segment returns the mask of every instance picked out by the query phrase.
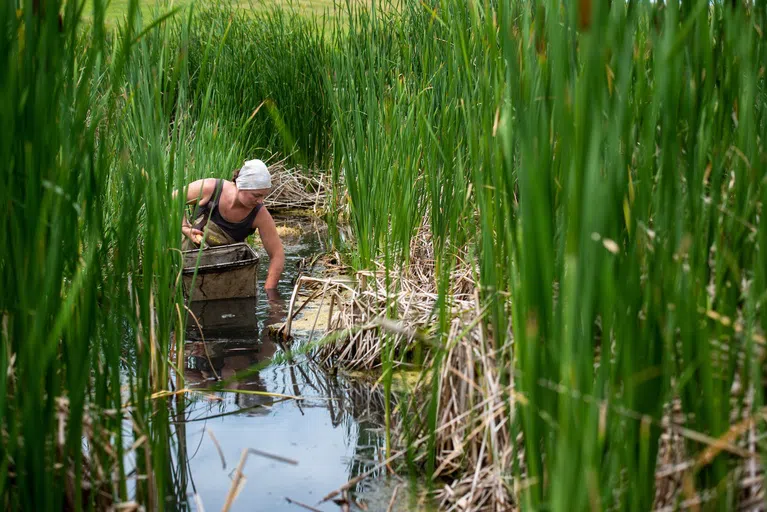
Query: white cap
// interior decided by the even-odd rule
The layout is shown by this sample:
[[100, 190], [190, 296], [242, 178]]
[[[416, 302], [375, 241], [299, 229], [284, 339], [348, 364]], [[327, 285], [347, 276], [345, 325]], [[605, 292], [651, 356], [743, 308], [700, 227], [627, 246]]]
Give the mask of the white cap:
[[265, 163], [257, 159], [245, 161], [243, 166], [240, 170], [238, 177], [235, 181], [236, 185], [239, 190], [254, 190], [272, 188], [271, 176]]

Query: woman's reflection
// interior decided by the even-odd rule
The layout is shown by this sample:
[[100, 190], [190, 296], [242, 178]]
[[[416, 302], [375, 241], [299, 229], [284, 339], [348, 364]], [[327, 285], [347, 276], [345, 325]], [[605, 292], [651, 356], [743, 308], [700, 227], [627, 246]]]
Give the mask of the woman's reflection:
[[[222, 381], [226, 383], [226, 388], [247, 391], [267, 391], [267, 387], [258, 370], [268, 365], [277, 350], [277, 346], [264, 329], [259, 332], [256, 314], [256, 299], [237, 299], [193, 303], [191, 308], [195, 318], [190, 317], [188, 321], [187, 342], [185, 346], [186, 367], [185, 376], [189, 388], [211, 388], [214, 382]], [[285, 312], [285, 304], [277, 290], [266, 290], [264, 326], [283, 321]], [[273, 399], [265, 395], [246, 393], [234, 393], [234, 403], [241, 408], [251, 408], [272, 403]]]

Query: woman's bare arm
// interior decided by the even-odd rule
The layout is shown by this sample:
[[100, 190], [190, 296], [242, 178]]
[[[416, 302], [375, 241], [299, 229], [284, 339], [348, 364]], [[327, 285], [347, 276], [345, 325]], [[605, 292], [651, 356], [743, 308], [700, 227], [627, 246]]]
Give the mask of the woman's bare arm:
[[[190, 183], [186, 188], [186, 203], [187, 205], [196, 203], [201, 206], [206, 204], [211, 198], [215, 189], [215, 179], [201, 179]], [[182, 221], [182, 233], [196, 243], [199, 243], [202, 237], [202, 232], [192, 228], [184, 214]], [[177, 197], [179, 191], [173, 191], [173, 198]]]
[[[191, 183], [185, 188], [186, 202], [187, 205], [199, 202], [199, 205], [205, 205], [211, 198], [215, 189], [215, 179], [200, 179]], [[174, 190], [172, 197], [175, 199], [178, 194], [178, 190]]]
[[270, 259], [266, 281], [264, 286], [267, 290], [276, 288], [282, 272], [284, 268], [285, 257], [282, 243], [278, 233], [273, 218], [264, 206], [259, 211], [254, 221], [254, 225], [258, 230], [264, 247]]

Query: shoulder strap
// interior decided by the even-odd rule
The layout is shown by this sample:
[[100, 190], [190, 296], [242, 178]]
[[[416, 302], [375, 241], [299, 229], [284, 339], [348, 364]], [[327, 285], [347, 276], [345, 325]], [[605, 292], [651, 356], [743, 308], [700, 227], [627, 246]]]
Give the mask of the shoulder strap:
[[223, 187], [223, 179], [217, 179], [216, 184], [213, 195], [211, 199], [211, 212], [216, 206], [217, 208], [219, 202]]
[[200, 224], [193, 227], [202, 230], [208, 220], [213, 215], [213, 210], [217, 207], [223, 187], [223, 181], [219, 179], [216, 181], [216, 185], [213, 193], [209, 201], [204, 205], [200, 207], [199, 203], [195, 205], [193, 212], [193, 222], [198, 219], [201, 215], [205, 217], [197, 224]]

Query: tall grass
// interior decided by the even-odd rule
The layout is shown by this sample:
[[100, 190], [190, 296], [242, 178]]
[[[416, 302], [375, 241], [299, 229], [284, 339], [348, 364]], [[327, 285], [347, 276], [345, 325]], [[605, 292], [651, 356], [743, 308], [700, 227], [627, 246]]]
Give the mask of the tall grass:
[[[115, 502], [135, 500], [153, 509], [177, 508], [165, 498], [175, 494], [175, 478], [170, 468], [172, 444], [168, 408], [151, 394], [168, 386], [171, 331], [183, 328], [178, 252], [181, 203], [172, 208], [171, 192], [183, 183], [185, 166], [190, 165], [190, 125], [184, 109], [189, 80], [183, 57], [161, 43], [171, 33], [164, 20], [143, 24], [133, 1], [124, 25], [107, 35], [102, 2], [95, 2], [91, 25], [79, 25], [83, 3], [46, 3], [46, 12], [35, 12], [31, 1], [23, 3], [19, 16], [8, 2], [3, 8], [4, 29], [0, 38], [0, 121], [7, 135], [0, 144], [3, 163], [1, 278], [0, 313], [2, 317], [0, 369], [2, 373], [0, 489], [3, 508], [33, 510], [104, 508]], [[164, 101], [172, 89], [180, 108]], [[63, 24], [54, 14], [63, 11]]]
[[[458, 3], [445, 0], [404, 6], [403, 16], [392, 23], [381, 14], [350, 11], [352, 36], [339, 39], [334, 69], [339, 85], [333, 89], [335, 167], [342, 169], [356, 238], [354, 262], [364, 268], [380, 257], [391, 270], [408, 260], [402, 247], [427, 211], [432, 233], [440, 283], [440, 304], [446, 303], [453, 243], [467, 240], [475, 252], [488, 331], [503, 354], [499, 363], [524, 400], [509, 403], [512, 430], [525, 440], [518, 503], [526, 508], [576, 509], [614, 507], [645, 511], [653, 506], [656, 463], [664, 408], [679, 399], [685, 427], [715, 439], [726, 436], [731, 424], [746, 420], [761, 407], [764, 330], [764, 228], [761, 218], [765, 181], [763, 167], [763, 9], [709, 2], [634, 3]], [[716, 508], [727, 509], [737, 498], [737, 459], [718, 450], [704, 457], [705, 445], [691, 440], [686, 449], [696, 462], [685, 476], [688, 494], [712, 490]], [[439, 315], [435, 366], [448, 323]], [[435, 390], [430, 422], [433, 433], [438, 404]], [[414, 158], [417, 168], [403, 174]]]
[[[193, 115], [199, 120], [216, 119], [218, 131], [230, 133], [244, 153], [251, 155], [268, 151], [288, 155], [294, 163], [319, 167], [328, 164], [330, 157], [330, 108], [327, 103], [324, 82], [328, 69], [327, 61], [329, 52], [323, 21], [315, 17], [306, 17], [299, 14], [296, 7], [278, 7], [255, 11], [246, 11], [227, 3], [215, 3], [201, 8], [190, 22], [187, 47], [191, 78]], [[220, 53], [214, 58], [210, 58], [210, 46], [220, 46]], [[210, 89], [210, 98], [203, 95]]]
[[[737, 322], [753, 333], [754, 320], [739, 319], [746, 304], [763, 294], [746, 285], [756, 269], [760, 248], [755, 242], [760, 192], [765, 176], [748, 169], [758, 158], [758, 132], [751, 116], [761, 117], [761, 102], [755, 99], [756, 72], [731, 74], [742, 61], [757, 71], [762, 42], [751, 12], [703, 3], [669, 4], [661, 13], [655, 5], [593, 7], [590, 27], [578, 30], [578, 12], [572, 7], [565, 17], [547, 6], [537, 16], [547, 18], [541, 30], [529, 11], [516, 13], [521, 18], [519, 39], [504, 42], [511, 75], [521, 79], [509, 81], [511, 104], [506, 132], [518, 156], [517, 165], [506, 165], [503, 176], [516, 174], [520, 205], [504, 250], [512, 251], [521, 271], [510, 287], [514, 301], [515, 338], [520, 388], [532, 402], [521, 411], [529, 475], [541, 483], [548, 472], [551, 485], [532, 485], [523, 500], [533, 507], [545, 501], [558, 508], [617, 503], [628, 509], [645, 510], [653, 504], [654, 473], [663, 405], [681, 397], [686, 426], [717, 438], [726, 434], [733, 410], [743, 415], [743, 399], [729, 399], [735, 375], [760, 389], [737, 360], [753, 358], [750, 335], [732, 330]], [[718, 507], [731, 507], [733, 461], [722, 455], [697, 464], [692, 489], [718, 489]], [[612, 494], [630, 481], [632, 491], [616, 497]], [[538, 47], [518, 42], [543, 37]], [[745, 118], [736, 104], [749, 105]], [[703, 447], [692, 444], [691, 453], [700, 453]], [[583, 396], [593, 397], [597, 402], [585, 404]]]

